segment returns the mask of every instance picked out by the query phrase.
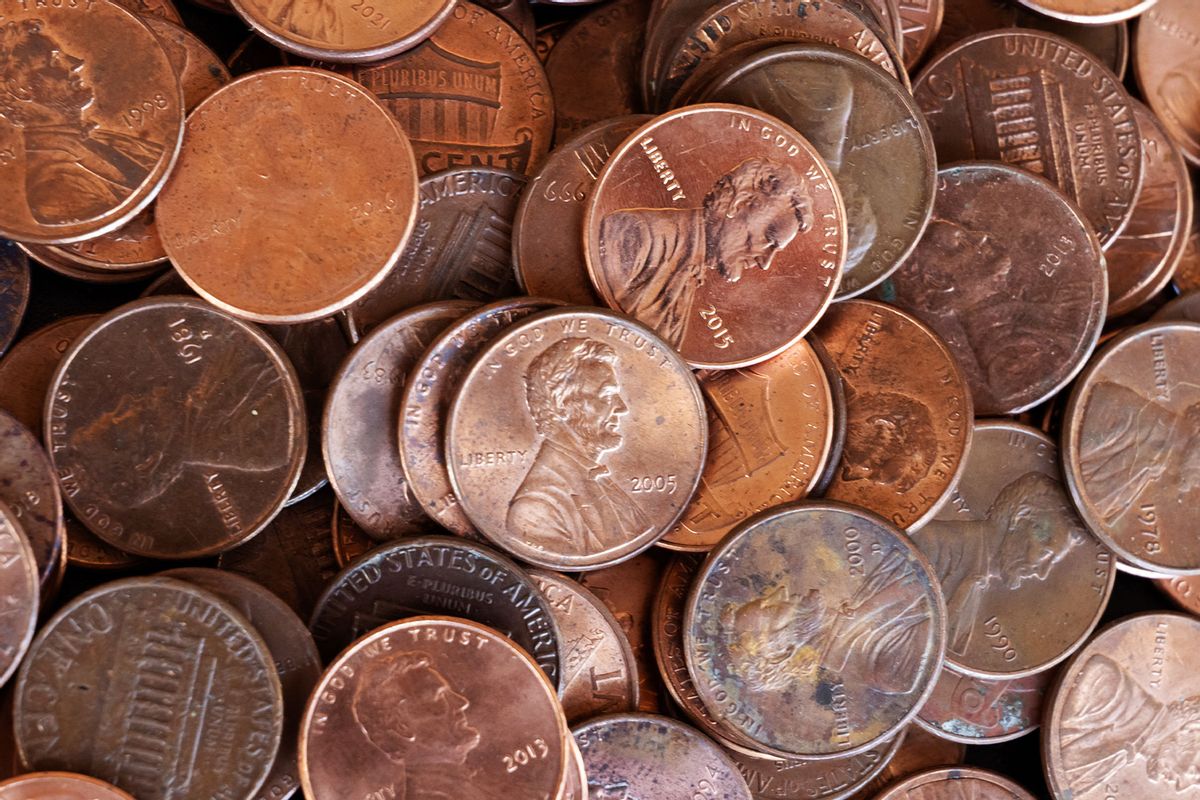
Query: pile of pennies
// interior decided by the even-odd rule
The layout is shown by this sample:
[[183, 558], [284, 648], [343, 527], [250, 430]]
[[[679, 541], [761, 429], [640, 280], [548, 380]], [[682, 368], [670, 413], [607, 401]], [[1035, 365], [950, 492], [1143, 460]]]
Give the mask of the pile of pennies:
[[1193, 0], [228, 0], [0, 0], [0, 634], [0, 800], [1067, 800], [1200, 800], [1200, 230], [1191, 171], [1200, 165], [1200, 2]]

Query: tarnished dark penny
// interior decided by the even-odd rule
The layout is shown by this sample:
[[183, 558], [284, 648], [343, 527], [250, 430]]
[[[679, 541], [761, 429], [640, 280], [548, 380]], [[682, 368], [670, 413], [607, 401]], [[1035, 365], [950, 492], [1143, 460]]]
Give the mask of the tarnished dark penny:
[[823, 496], [873, 510], [903, 529], [913, 530], [934, 516], [948, 497], [964, 467], [971, 437], [973, 406], [966, 378], [947, 345], [926, 326], [902, 311], [875, 301], [851, 300], [831, 306], [814, 335], [826, 347], [840, 375], [847, 406], [846, 438], [839, 469]]
[[6, 0], [0, 8], [5, 25], [0, 49], [0, 82], [9, 87], [0, 101], [0, 130], [8, 190], [0, 198], [0, 234], [26, 242], [51, 244], [78, 241], [113, 230], [128, 222], [154, 198], [179, 154], [184, 115], [180, 82], [159, 40], [136, 14], [106, 0], [84, 3], [40, 4]]
[[535, 40], [533, 44], [535, 52], [540, 60], [545, 63], [554, 47], [574, 22], [570, 19], [563, 19], [549, 22], [538, 26]]
[[549, 149], [555, 122], [553, 99], [545, 72], [533, 49], [512, 26], [492, 12], [474, 3], [459, 0], [443, 24], [427, 39], [411, 51], [388, 61], [354, 68], [352, 77], [378, 96], [411, 138], [421, 175], [458, 167], [481, 166], [527, 174], [537, 169]]
[[904, 778], [934, 767], [961, 764], [967, 751], [965, 745], [933, 736], [913, 722], [906, 728], [901, 746], [876, 777], [862, 790], [853, 796], [853, 800], [875, 800], [882, 790]]
[[642, 325], [600, 309], [570, 308], [541, 312], [514, 325], [486, 344], [466, 374], [447, 416], [446, 450], [450, 479], [463, 511], [483, 535], [522, 560], [538, 566], [567, 571], [595, 569], [623, 560], [649, 547], [679, 520], [698, 484], [706, 455], [707, 426], [701, 393], [690, 370], [671, 348]]
[[0, 686], [4, 685], [16, 670], [32, 639], [37, 624], [40, 592], [39, 571], [33, 550], [16, 516], [7, 505], [0, 503]]
[[[1179, 321], [1200, 322], [1200, 292], [1188, 292], [1167, 303], [1153, 315], [1152, 321], [1166, 321], [1175, 320]], [[3, 376], [3, 362], [0, 362], [0, 376]], [[0, 406], [4, 405], [0, 399]]]
[[134, 800], [129, 794], [105, 782], [81, 774], [62, 772], [40, 772], [18, 776], [0, 783], [0, 800]]
[[801, 340], [779, 355], [757, 365], [737, 370], [708, 370], [697, 375], [708, 411], [708, 451], [700, 485], [681, 521], [665, 535], [659, 544], [672, 549], [707, 551], [738, 523], [766, 508], [802, 498], [812, 490], [830, 458], [835, 426], [832, 395], [822, 367], [810, 344]]
[[600, 305], [588, 277], [583, 244], [579, 233], [583, 225], [586, 201], [602, 168], [611, 155], [630, 134], [651, 118], [647, 116], [626, 116], [597, 123], [554, 149], [522, 195], [513, 220], [512, 257], [519, 282], [528, 294], [562, 300], [577, 305]]
[[958, 800], [965, 797], [974, 800], [1035, 800], [1033, 795], [1006, 777], [982, 769], [966, 767], [927, 771], [914, 776], [882, 792], [875, 800]]
[[46, 440], [68, 504], [77, 517], [102, 540], [133, 554], [158, 558], [186, 558], [217, 554], [250, 539], [276, 515], [295, 487], [304, 458], [305, 421], [300, 390], [294, 370], [276, 343], [256, 328], [193, 298], [170, 297], [141, 299], [110, 312], [77, 338], [54, 374], [45, 415]]
[[1106, 246], [1118, 236], [1130, 220], [1142, 182], [1141, 140], [1130, 97], [1116, 76], [1095, 56], [1059, 36], [1026, 29], [1006, 29], [975, 35], [934, 58], [914, 83], [914, 96], [926, 115], [942, 164], [977, 158], [1002, 161], [1048, 178], [1076, 203]]
[[968, 745], [994, 744], [1009, 741], [1028, 734], [1038, 727], [1041, 721], [1043, 698], [1055, 674], [1053, 670], [1015, 679], [990, 680], [962, 675], [948, 668], [944, 668], [931, 695], [914, 721], [934, 735]]
[[759, 53], [717, 79], [704, 92], [705, 99], [749, 106], [770, 113], [792, 126], [816, 148], [835, 177], [844, 202], [848, 232], [847, 255], [838, 295], [839, 300], [862, 293], [881, 282], [907, 259], [924, 233], [934, 206], [937, 161], [933, 141], [923, 115], [908, 91], [858, 56], [823, 44], [782, 46]]
[[352, 335], [358, 339], [397, 313], [422, 303], [441, 300], [463, 300], [486, 302], [519, 294], [511, 258], [513, 219], [526, 180], [523, 175], [496, 168], [476, 167], [455, 169], [430, 175], [421, 179], [417, 223], [411, 237], [394, 269], [379, 286], [353, 305], [347, 313]]
[[245, 618], [221, 598], [187, 583], [167, 578], [132, 578], [108, 583], [84, 593], [63, 608], [42, 628], [19, 672], [14, 712], [17, 739], [23, 761], [34, 769], [84, 770], [145, 800], [208, 796], [226, 792], [233, 797], [252, 797], [267, 777], [279, 744], [284, 719], [279, 679], [265, 643]]
[[583, 756], [590, 798], [629, 800], [645, 798], [721, 798], [725, 800], [753, 800], [750, 790], [731, 758], [711, 740], [686, 725], [664, 717], [646, 714], [615, 714], [595, 718], [572, 728], [572, 732]]
[[557, 573], [543, 570], [531, 570], [529, 575], [545, 598], [558, 629], [561, 667], [562, 705], [568, 722], [579, 722], [601, 714], [637, 711], [639, 676], [630, 643], [616, 618], [603, 602], [577, 582]]
[[[30, 277], [28, 259], [24, 251], [12, 242], [0, 239], [0, 356], [8, 348], [15, 338], [24, 316], [28, 304], [30, 292]], [[0, 381], [0, 391], [4, 385]]]
[[421, 617], [390, 624], [355, 642], [327, 668], [307, 708], [300, 741], [300, 766], [305, 796], [311, 800], [342, 800], [348, 797], [424, 798], [555, 800], [567, 768], [569, 754], [561, 708], [552, 687], [529, 656], [490, 628], [466, 620], [441, 617]]
[[335, 500], [333, 513], [330, 523], [333, 551], [339, 568], [343, 568], [377, 545], [358, 525], [339, 502]]
[[701, 700], [721, 724], [758, 743], [764, 753], [785, 756], [827, 758], [862, 753], [897, 735], [930, 695], [942, 662], [946, 639], [945, 606], [933, 568], [905, 535], [878, 516], [840, 503], [804, 502], [764, 512], [739, 526], [709, 554], [689, 594], [684, 627], [684, 652]]
[[1052, 17], [1082, 24], [1100, 24], [1117, 22], [1137, 17], [1156, 5], [1160, 0], [1017, 0], [1022, 4], [1038, 12]]
[[400, 453], [398, 430], [406, 379], [424, 350], [442, 330], [474, 309], [476, 304], [466, 301], [446, 301], [413, 308], [377, 327], [349, 353], [330, 386], [323, 422], [323, 447], [330, 483], [346, 510], [369, 536], [381, 542], [427, 529], [428, 522], [405, 480]]
[[0, 408], [9, 412], [23, 425], [40, 438], [42, 434], [44, 405], [54, 371], [74, 339], [99, 319], [101, 315], [80, 315], [61, 319], [26, 335], [0, 361]]
[[1156, 579], [1155, 584], [1178, 606], [1196, 616], [1200, 616], [1200, 577], [1192, 576], [1190, 577], [1175, 577], [1167, 579]]
[[1194, 535], [1200, 515], [1200, 362], [1194, 356], [1200, 346], [1200, 325], [1187, 322], [1160, 322], [1127, 331], [1110, 342], [1093, 360], [1074, 386], [1064, 419], [1063, 459], [1068, 488], [1087, 526], [1125, 562], [1164, 575], [1200, 573], [1200, 540]]
[[1188, 0], [1160, 0], [1140, 18], [1137, 28], [1134, 66], [1137, 81], [1148, 103], [1171, 136], [1177, 141], [1186, 157], [1195, 165], [1200, 165], [1200, 8]]
[[891, 760], [906, 737], [903, 732], [877, 747], [860, 754], [843, 758], [814, 760], [757, 757], [735, 750], [728, 751], [751, 791], [753, 800], [842, 800], [850, 797], [870, 783]]
[[54, 467], [37, 437], [9, 413], [0, 410], [0, 478], [0, 500], [12, 513], [32, 547], [44, 596], [56, 589], [66, 563], [66, 549], [62, 494]]
[[653, 329], [694, 366], [720, 368], [747, 366], [780, 353], [810, 330], [837, 291], [847, 250], [845, 211], [832, 172], [809, 142], [784, 123], [759, 111], [722, 103], [687, 107], [656, 118], [632, 134], [607, 162], [588, 199], [584, 226], [586, 259], [591, 280], [605, 302]]
[[326, 317], [354, 302], [380, 283], [401, 253], [416, 217], [417, 177], [412, 146], [382, 105], [358, 84], [327, 71], [296, 67], [259, 71], [235, 80], [206, 99], [191, 113], [181, 157], [156, 205], [156, 222], [174, 266], [200, 295], [221, 308], [259, 322], [298, 323]]
[[940, 32], [945, 11], [946, 0], [896, 0], [903, 31], [903, 42], [902, 53], [905, 67], [910, 71], [921, 62]]
[[442, 613], [473, 620], [502, 632], [532, 656], [554, 685], [561, 686], [561, 640], [548, 603], [531, 578], [516, 563], [485, 546], [461, 539], [441, 536], [424, 536], [388, 543], [368, 552], [342, 570], [318, 600], [310, 624], [318, 647], [327, 663], [357, 638], [389, 622], [413, 616]]
[[413, 496], [430, 517], [452, 532], [478, 539], [482, 538], [460, 507], [451, 485], [446, 462], [445, 429], [452, 398], [472, 361], [489, 342], [516, 322], [534, 313], [554, 307], [560, 303], [534, 298], [514, 298], [496, 302], [473, 311], [452, 323], [438, 334], [411, 367], [399, 405], [399, 452], [404, 475]]

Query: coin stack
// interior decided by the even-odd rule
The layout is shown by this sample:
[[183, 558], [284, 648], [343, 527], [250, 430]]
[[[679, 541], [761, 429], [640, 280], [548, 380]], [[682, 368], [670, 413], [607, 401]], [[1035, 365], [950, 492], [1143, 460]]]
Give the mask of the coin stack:
[[1200, 229], [1193, 184], [1200, 157], [1200, 4], [1193, 0], [469, 0], [188, 0], [0, 0], [0, 464], [0, 800], [288, 800], [1034, 800], [1194, 800], [1200, 792]]

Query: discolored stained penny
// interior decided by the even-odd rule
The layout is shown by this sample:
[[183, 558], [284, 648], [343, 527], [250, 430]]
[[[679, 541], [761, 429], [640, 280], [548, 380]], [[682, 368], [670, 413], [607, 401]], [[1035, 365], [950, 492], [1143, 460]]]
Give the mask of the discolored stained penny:
[[1200, 8], [1188, 0], [1160, 0], [1140, 18], [1137, 28], [1134, 64], [1137, 81], [1150, 107], [1193, 165], [1200, 165]]
[[764, 113], [732, 105], [710, 104], [686, 107], [658, 117], [634, 132], [607, 162], [588, 200], [584, 226], [586, 259], [592, 282], [607, 304], [651, 327], [695, 367], [728, 368], [751, 365], [777, 354], [801, 338], [817, 320], [837, 290], [847, 250], [845, 210], [831, 171], [808, 141], [784, 123]]
[[934, 207], [937, 158], [929, 129], [910, 93], [892, 79], [853, 54], [819, 43], [775, 48], [761, 52], [713, 81], [704, 92], [704, 99], [746, 105], [771, 114], [792, 126], [815, 147], [836, 179], [845, 207], [848, 230], [847, 255], [837, 297], [842, 299], [862, 293], [876, 285], [903, 264], [921, 238]]
[[527, 179], [522, 175], [496, 168], [478, 167], [449, 170], [421, 178], [418, 217], [414, 231], [397, 264], [382, 283], [350, 308], [347, 315], [352, 336], [360, 338], [392, 316], [421, 303], [442, 300], [463, 300], [486, 302], [519, 294], [511, 257], [511, 242], [514, 214]]
[[862, 754], [842, 758], [817, 760], [789, 759], [781, 760], [729, 750], [729, 754], [737, 765], [750, 790], [753, 800], [842, 800], [850, 797], [870, 783], [890, 761], [906, 737], [903, 733]]
[[339, 568], [343, 568], [374, 547], [378, 544], [362, 530], [339, 502], [334, 500], [334, 510], [330, 525], [332, 537], [332, 548]]
[[767, 511], [741, 524], [709, 554], [689, 594], [684, 627], [684, 652], [700, 698], [721, 724], [758, 743], [765, 754], [819, 759], [859, 754], [898, 734], [931, 693], [941, 666], [946, 639], [945, 604], [931, 565], [899, 530], [871, 513], [841, 503], [806, 502]]
[[134, 800], [129, 794], [105, 782], [81, 774], [62, 772], [41, 772], [21, 775], [0, 783], [0, 800]]
[[520, 285], [531, 295], [558, 299], [577, 305], [600, 305], [588, 277], [583, 245], [579, 233], [583, 225], [586, 201], [601, 170], [612, 154], [631, 133], [652, 118], [640, 115], [620, 117], [597, 123], [552, 150], [545, 163], [522, 194], [513, 220], [512, 239], [512, 258]]
[[966, 378], [947, 345], [926, 326], [899, 309], [873, 301], [853, 300], [835, 304], [826, 314], [814, 334], [832, 357], [841, 380], [847, 403], [846, 438], [839, 469], [823, 496], [869, 508], [905, 530], [914, 530], [934, 516], [950, 494], [965, 465], [972, 432], [973, 405]]
[[388, 61], [356, 67], [352, 77], [376, 95], [399, 122], [412, 141], [421, 175], [426, 175], [451, 168], [486, 167], [528, 174], [538, 168], [549, 149], [556, 121], [550, 85], [535, 51], [510, 24], [489, 10], [465, 0], [458, 0], [447, 18], [430, 37], [410, 51]]
[[965, 745], [933, 736], [915, 723], [911, 723], [906, 729], [899, 749], [885, 765], [882, 771], [859, 792], [853, 796], [853, 800], [875, 800], [883, 789], [909, 776], [933, 767], [962, 764], [966, 751]]
[[1056, 184], [1094, 226], [1102, 244], [1108, 246], [1128, 224], [1142, 183], [1143, 171], [1140, 134], [1130, 98], [1116, 76], [1095, 56], [1062, 37], [1026, 29], [1008, 29], [979, 34], [957, 44], [931, 61], [914, 83], [914, 96], [927, 117], [941, 164], [974, 159], [1000, 160], [1039, 175]]
[[166, 249], [178, 271], [198, 293], [218, 307], [259, 322], [298, 323], [326, 317], [354, 302], [380, 283], [401, 253], [416, 217], [417, 177], [412, 148], [401, 130], [374, 96], [352, 81], [323, 70], [295, 67], [259, 71], [235, 80], [203, 101], [190, 115], [182, 155], [156, 206], [156, 220]]
[[555, 800], [570, 757], [561, 710], [553, 689], [529, 656], [491, 629], [466, 620], [437, 617], [420, 617], [387, 625], [355, 643], [330, 664], [308, 706], [300, 738], [300, 765], [305, 796], [311, 800], [352, 797], [455, 798], [482, 800], [505, 797], [526, 800]]
[[398, 428], [406, 379], [424, 350], [442, 330], [474, 309], [476, 304], [465, 301], [445, 301], [410, 309], [376, 328], [349, 353], [330, 386], [323, 422], [323, 449], [331, 486], [348, 513], [368, 535], [380, 542], [428, 529], [428, 522], [404, 477], [399, 447]]
[[54, 371], [74, 339], [99, 319], [101, 315], [81, 315], [63, 318], [24, 336], [0, 361], [0, 407], [10, 413], [23, 425], [40, 438], [42, 431], [44, 405]]
[[1008, 778], [982, 769], [964, 767], [928, 771], [911, 777], [881, 793], [876, 800], [957, 800], [967, 796], [973, 800], [1035, 800], [1031, 794]]
[[1155, 580], [1156, 585], [1178, 606], [1196, 616], [1200, 616], [1200, 577], [1194, 576], [1190, 577], [1175, 577], [1167, 579], [1160, 578]]
[[1164, 575], [1200, 573], [1200, 542], [1194, 534], [1200, 514], [1200, 364], [1193, 355], [1200, 346], [1200, 325], [1187, 322], [1160, 322], [1131, 329], [1113, 339], [1092, 361], [1076, 383], [1065, 414], [1062, 445], [1065, 476], [1072, 496], [1087, 526], [1125, 562]]
[[706, 551], [718, 543], [737, 523], [766, 508], [802, 498], [812, 491], [830, 456], [835, 427], [833, 401], [824, 370], [810, 345], [802, 339], [779, 355], [757, 365], [737, 370], [702, 371], [698, 376], [708, 411], [708, 451], [700, 485], [681, 521], [664, 536], [660, 544], [671, 549]]
[[[0, 356], [8, 348], [15, 338], [27, 308], [30, 294], [30, 275], [27, 255], [14, 243], [0, 238]], [[0, 392], [4, 384], [0, 383]]]
[[83, 594], [62, 608], [41, 630], [19, 672], [14, 711], [17, 740], [23, 761], [33, 769], [84, 770], [144, 800], [207, 796], [225, 792], [238, 797], [251, 797], [266, 779], [278, 746], [284, 718], [280, 684], [267, 647], [252, 626], [230, 605], [209, 592], [170, 578], [133, 578], [106, 583]]
[[1117, 22], [1137, 17], [1156, 5], [1159, 0], [1017, 0], [1022, 4], [1040, 13], [1063, 20], [1084, 24], [1101, 24]]
[[156, 558], [189, 558], [215, 554], [248, 540], [269, 523], [288, 498], [297, 482], [304, 456], [305, 421], [298, 379], [279, 346], [259, 330], [193, 298], [172, 297], [139, 299], [107, 314], [74, 341], [54, 375], [45, 415], [46, 439], [70, 509], [97, 537], [129, 553]]
[[7, 93], [0, 105], [0, 148], [5, 154], [7, 191], [0, 200], [0, 234], [23, 241], [50, 244], [78, 241], [113, 230], [128, 222], [152, 200], [178, 157], [184, 114], [179, 81], [160, 42], [137, 15], [108, 0], [87, 3], [39, 4], [5, 0], [0, 12], [6, 20], [4, 41], [0, 48], [0, 83], [22, 89]]
[[941, 29], [947, 0], [896, 0], [903, 31], [903, 44], [902, 51], [905, 67], [910, 71], [921, 62], [935, 41]]
[[54, 467], [37, 437], [9, 413], [0, 410], [0, 477], [0, 502], [7, 506], [27, 538], [33, 551], [44, 596], [56, 589], [66, 563], [62, 494]]
[[598, 309], [570, 308], [542, 312], [513, 325], [485, 346], [464, 377], [447, 417], [446, 450], [451, 483], [466, 515], [487, 538], [529, 564], [567, 571], [596, 569], [630, 557], [652, 545], [680, 518], [699, 482], [707, 441], [705, 410], [696, 380], [678, 355], [658, 337], [636, 322]]
[[37, 624], [40, 592], [38, 567], [33, 550], [16, 516], [7, 505], [0, 503], [0, 608], [4, 609], [0, 616], [0, 686], [4, 685], [16, 670], [32, 640]]
[[1054, 669], [1018, 679], [989, 680], [962, 675], [948, 668], [944, 668], [930, 697], [920, 711], [914, 722], [936, 736], [969, 745], [994, 744], [1009, 741], [1028, 734], [1038, 727], [1041, 721], [1043, 698], [1055, 675]]

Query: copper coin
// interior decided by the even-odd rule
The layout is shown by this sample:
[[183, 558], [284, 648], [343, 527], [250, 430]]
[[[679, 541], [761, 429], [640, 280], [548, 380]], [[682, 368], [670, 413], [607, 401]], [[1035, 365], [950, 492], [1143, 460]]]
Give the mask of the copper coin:
[[1059, 36], [1023, 29], [1008, 29], [973, 36], [936, 57], [914, 82], [914, 95], [929, 121], [941, 164], [977, 158], [1003, 161], [1047, 178], [1076, 203], [1106, 246], [1120, 234], [1130, 219], [1142, 182], [1141, 140], [1130, 98], [1116, 76], [1096, 57]]
[[357, 524], [340, 503], [334, 500], [334, 510], [330, 524], [330, 531], [332, 535], [332, 548], [339, 568], [343, 568], [377, 545]]
[[1200, 750], [1200, 674], [1194, 668], [1193, 655], [1200, 646], [1200, 620], [1180, 614], [1153, 613], [1130, 617], [1106, 627], [1062, 672], [1041, 731], [1045, 773], [1054, 796], [1060, 800], [1109, 796], [1139, 797], [1148, 800], [1180, 797], [1198, 785]]
[[1136, 37], [1135, 60], [1135, 75], [1148, 103], [1171, 136], [1177, 141], [1186, 157], [1194, 164], [1200, 165], [1200, 10], [1189, 0], [1161, 0], [1139, 20]]
[[475, 538], [481, 537], [459, 505], [451, 485], [446, 462], [445, 428], [452, 397], [471, 363], [490, 341], [516, 322], [534, 313], [556, 306], [558, 302], [532, 298], [513, 298], [492, 303], [462, 317], [440, 332], [413, 363], [399, 403], [399, 451], [403, 472], [413, 496], [428, 515], [450, 531]]
[[866, 0], [865, 5], [875, 10], [879, 24], [888, 35], [897, 52], [903, 56], [904, 34], [903, 22], [900, 17], [898, 4], [897, 0]]
[[217, 554], [250, 539], [276, 515], [296, 485], [304, 457], [305, 421], [297, 376], [279, 347], [258, 329], [193, 298], [143, 298], [105, 315], [74, 342], [53, 377], [45, 418], [46, 439], [71, 511], [101, 539], [132, 554], [158, 558], [186, 558]]
[[176, 160], [183, 131], [184, 112], [179, 81], [159, 40], [135, 14], [106, 0], [87, 3], [39, 4], [6, 0], [1, 11], [6, 20], [0, 54], [0, 78], [5, 85], [22, 88], [7, 91], [0, 103], [0, 140], [10, 188], [0, 201], [0, 234], [24, 241], [50, 244], [77, 241], [111, 231], [129, 221], [153, 199]]
[[651, 118], [647, 116], [627, 116], [596, 123], [553, 150], [520, 199], [513, 222], [512, 258], [521, 286], [531, 295], [558, 299], [577, 305], [600, 305], [588, 277], [583, 244], [579, 232], [583, 226], [585, 203], [601, 170], [612, 154], [631, 133]]
[[803, 498], [812, 490], [830, 456], [835, 424], [832, 395], [822, 367], [810, 344], [801, 340], [779, 355], [757, 365], [737, 370], [705, 371], [698, 375], [708, 412], [708, 451], [700, 486], [679, 523], [659, 543], [671, 549], [707, 551], [738, 523], [765, 508]]
[[53, 593], [66, 562], [66, 546], [64, 532], [62, 495], [54, 466], [36, 436], [7, 412], [0, 410], [0, 483], [0, 500], [12, 513], [32, 547], [43, 592]]
[[572, 308], [542, 312], [512, 326], [485, 346], [466, 374], [448, 415], [446, 448], [450, 479], [464, 512], [482, 534], [522, 560], [547, 568], [574, 571], [600, 568], [632, 556], [650, 546], [679, 520], [698, 484], [704, 460], [707, 431], [703, 401], [694, 377], [674, 350], [642, 325], [598, 309]]
[[839, 300], [865, 292], [894, 272], [916, 247], [934, 209], [936, 165], [933, 140], [920, 110], [907, 90], [857, 56], [822, 44], [784, 46], [762, 52], [715, 80], [705, 91], [705, 99], [746, 105], [772, 114], [795, 128], [817, 149], [836, 179], [845, 205], [848, 234], [848, 250], [838, 295]]
[[1200, 182], [1193, 177], [1193, 201], [1194, 211], [1192, 227], [1188, 234], [1184, 249], [1183, 255], [1177, 267], [1173, 280], [1175, 288], [1182, 292], [1188, 292], [1200, 290], [1200, 212], [1194, 209], [1200, 209], [1200, 199]]
[[184, 24], [179, 12], [171, 0], [117, 0], [118, 4], [140, 16], [144, 20], [156, 19], [165, 20], [177, 25]]
[[289, 65], [295, 59], [256, 34], [251, 34], [236, 47], [226, 60], [227, 67], [234, 76], [240, 76], [252, 71]]
[[854, 299], [831, 307], [816, 330], [816, 337], [828, 350], [840, 375], [847, 402], [847, 432], [838, 472], [824, 494], [831, 499], [849, 502], [879, 513], [901, 528], [911, 531], [933, 517], [948, 497], [964, 467], [972, 433], [972, 399], [965, 377], [948, 346], [931, 330], [911, 316], [886, 304]]
[[64, 256], [61, 249], [42, 245], [20, 243], [20, 247], [40, 264], [50, 270], [72, 279], [93, 283], [125, 283], [142, 280], [155, 275], [162, 270], [161, 265], [153, 265], [140, 269], [119, 270], [99, 269], [85, 266]]
[[569, 19], [563, 19], [546, 23], [537, 27], [536, 39], [533, 43], [534, 49], [540, 61], [544, 64], [553, 48], [574, 22]]
[[99, 319], [101, 315], [82, 315], [63, 318], [24, 336], [0, 362], [0, 407], [9, 412], [23, 425], [40, 438], [43, 424], [42, 417], [46, 398], [54, 371], [74, 339]]
[[27, 255], [15, 243], [0, 239], [0, 355], [2, 355], [15, 338], [27, 308], [30, 294], [30, 275]]
[[0, 614], [0, 686], [4, 685], [16, 670], [32, 639], [37, 624], [39, 603], [39, 573], [33, 549], [14, 513], [4, 504], [0, 502], [0, 606], [3, 610]]
[[[1200, 292], [1191, 292], [1182, 295], [1167, 303], [1153, 315], [1152, 321], [1168, 321], [1173, 320], [1195, 322], [1200, 322]], [[0, 377], [3, 376], [3, 362], [0, 360]], [[4, 400], [0, 399], [0, 407]], [[14, 354], [18, 348], [14, 348]], [[4, 397], [0, 393], [0, 398]]]
[[616, 618], [600, 599], [576, 582], [560, 574], [543, 570], [531, 570], [529, 575], [547, 600], [551, 616], [555, 619], [559, 633], [563, 708], [568, 722], [579, 722], [602, 714], [637, 711], [639, 678], [630, 643]]
[[387, 623], [413, 616], [443, 613], [476, 621], [506, 635], [530, 655], [556, 686], [561, 685], [561, 640], [549, 604], [532, 579], [516, 563], [485, 546], [460, 539], [441, 536], [423, 536], [392, 542], [374, 549], [341, 570], [318, 600], [309, 625], [325, 661], [331, 661], [355, 639]]
[[1158, 0], [1017, 0], [1022, 4], [1040, 13], [1068, 21], [1084, 24], [1101, 24], [1121, 21], [1138, 16], [1155, 6]]
[[1063, 457], [1068, 487], [1088, 527], [1123, 560], [1139, 567], [1166, 575], [1200, 573], [1200, 541], [1194, 534], [1200, 514], [1197, 498], [1200, 477], [1200, 423], [1200, 364], [1194, 356], [1200, 346], [1200, 325], [1184, 322], [1162, 322], [1133, 329], [1113, 340], [1094, 358], [1073, 389], [1064, 422]]
[[42, 772], [22, 775], [0, 783], [0, 800], [134, 800], [131, 796], [110, 784], [85, 775], [63, 772]]
[[184, 582], [166, 578], [132, 578], [108, 583], [86, 592], [65, 606], [42, 628], [19, 672], [14, 713], [18, 745], [23, 761], [34, 769], [86, 770], [144, 800], [209, 796], [251, 797], [267, 777], [279, 743], [284, 718], [280, 683], [266, 645], [248, 622], [224, 600]]
[[1190, 577], [1175, 577], [1166, 579], [1162, 578], [1154, 580], [1156, 584], [1178, 606], [1196, 616], [1200, 616], [1200, 577], [1194, 576]]
[[881, 793], [875, 800], [958, 800], [965, 797], [974, 800], [1035, 800], [1031, 794], [1006, 777], [981, 769], [965, 768], [945, 768], [928, 771], [911, 777]]
[[583, 755], [590, 798], [601, 800], [641, 800], [645, 798], [720, 798], [724, 800], [754, 800], [746, 783], [731, 758], [714, 743], [690, 727], [665, 717], [646, 714], [615, 714], [595, 718], [573, 728], [572, 733]]
[[406, 379], [416, 361], [439, 332], [474, 309], [476, 304], [465, 301], [449, 301], [412, 308], [382, 325], [357, 344], [344, 361], [330, 387], [323, 422], [323, 449], [331, 486], [350, 515], [374, 540], [385, 541], [426, 529], [428, 522], [405, 479], [398, 445], [398, 428]]
[[981, 745], [1001, 743], [1024, 736], [1037, 728], [1041, 722], [1043, 698], [1054, 676], [1053, 670], [1015, 679], [990, 680], [962, 675], [948, 668], [944, 668], [930, 697], [920, 711], [915, 722], [934, 735], [968, 745]]
[[967, 751], [965, 745], [933, 736], [912, 722], [905, 731], [901, 745], [893, 757], [884, 766], [883, 770], [858, 793], [853, 796], [853, 800], [875, 800], [882, 790], [902, 779], [932, 767], [961, 764]]
[[410, 798], [424, 800], [493, 800], [500, 798], [555, 800], [566, 770], [568, 753], [561, 710], [553, 689], [530, 657], [490, 628], [465, 620], [440, 617], [419, 617], [387, 625], [356, 642], [328, 667], [307, 707], [300, 742], [300, 766], [305, 796], [311, 800], [354, 797]]
[[538, 56], [518, 32], [492, 12], [473, 3], [459, 0], [444, 23], [418, 47], [390, 61], [354, 68], [353, 77], [380, 98], [411, 138], [422, 176], [455, 167], [482, 166], [527, 174], [537, 169], [549, 148], [554, 129], [554, 108], [549, 84]]
[[567, 769], [559, 800], [588, 800], [588, 790], [586, 774], [586, 767], [580, 750], [573, 737], [569, 737], [568, 742], [570, 753], [568, 760]]
[[945, 604], [932, 567], [905, 535], [878, 516], [840, 503], [807, 502], [768, 511], [743, 523], [709, 554], [689, 595], [684, 628], [684, 652], [703, 704], [724, 726], [758, 743], [766, 754], [824, 759], [861, 753], [898, 734], [930, 695], [942, 662], [946, 639]]
[[411, 145], [381, 104], [358, 84], [329, 72], [304, 68], [280, 68], [246, 75], [211, 95], [192, 112], [180, 160], [157, 203], [156, 218], [166, 249], [178, 271], [199, 294], [220, 308], [260, 322], [297, 323], [325, 317], [351, 304], [381, 282], [402, 251], [416, 216], [417, 177]]
[[773, 758], [752, 756], [740, 751], [730, 750], [729, 754], [737, 765], [750, 790], [753, 800], [842, 800], [850, 797], [870, 783], [892, 759], [905, 738], [902, 733], [877, 747], [860, 754], [843, 758], [815, 760], [795, 759], [780, 760]]
[[903, 44], [902, 51], [905, 67], [911, 71], [915, 66], [921, 62], [940, 32], [947, 0], [898, 0], [897, 5], [903, 29]]
[[536, 31], [537, 23], [530, 0], [482, 0], [478, 5], [494, 14], [514, 29], [524, 42], [532, 47], [536, 39]]
[[747, 366], [782, 352], [811, 329], [836, 292], [846, 256], [846, 213], [831, 171], [808, 141], [782, 122], [761, 112], [732, 105], [711, 104], [687, 107], [656, 118], [631, 135], [606, 164], [587, 202], [584, 243], [591, 281], [608, 304], [652, 328], [694, 366], [720, 368]]
[[526, 181], [525, 176], [497, 168], [474, 167], [454, 169], [421, 178], [417, 221], [414, 232], [394, 268], [379, 286], [351, 306], [347, 314], [352, 336], [357, 339], [399, 312], [423, 303], [440, 300], [469, 300], [483, 303], [519, 294], [511, 253], [513, 218]]

